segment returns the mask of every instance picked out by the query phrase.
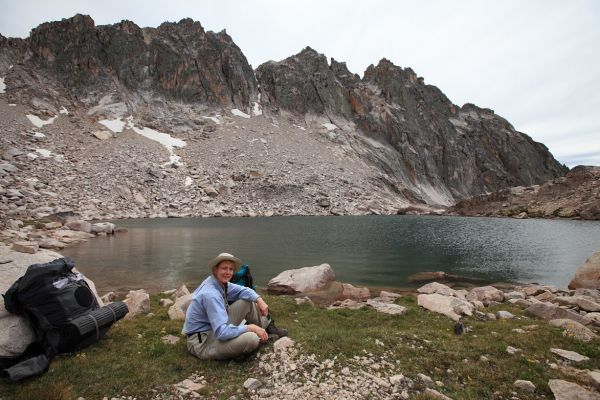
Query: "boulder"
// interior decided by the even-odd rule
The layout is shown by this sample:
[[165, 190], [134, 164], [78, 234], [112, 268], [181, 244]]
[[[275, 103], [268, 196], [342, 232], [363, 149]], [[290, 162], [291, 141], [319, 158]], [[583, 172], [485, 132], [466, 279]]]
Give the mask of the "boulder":
[[580, 323], [569, 319], [554, 319], [549, 321], [550, 324], [556, 327], [564, 329], [567, 335], [579, 340], [586, 342], [592, 341], [598, 337], [594, 332]]
[[575, 302], [578, 307], [588, 312], [600, 312], [600, 304], [597, 303], [589, 299], [582, 296], [576, 296], [575, 298]]
[[555, 354], [559, 355], [559, 356], [568, 360], [576, 362], [580, 362], [589, 360], [589, 357], [585, 356], [582, 355], [573, 351], [565, 350], [557, 348], [551, 348], [550, 351]]
[[513, 387], [514, 387], [519, 390], [529, 393], [534, 393], [536, 388], [536, 387], [531, 381], [523, 380], [517, 380], [513, 383]]
[[504, 301], [504, 296], [503, 292], [492, 286], [484, 286], [482, 287], [477, 287], [471, 290], [466, 296], [467, 300], [471, 301], [481, 301], [484, 305], [488, 305], [491, 301], [500, 302]]
[[66, 245], [62, 242], [55, 239], [49, 238], [44, 238], [40, 240], [39, 241], [39, 247], [43, 249], [60, 250], [62, 250]]
[[375, 309], [376, 311], [388, 314], [395, 315], [403, 315], [407, 313], [407, 308], [396, 304], [386, 303], [373, 300], [375, 299], [370, 299], [365, 303], [369, 306]]
[[335, 280], [335, 275], [333, 270], [329, 264], [321, 264], [320, 266], [306, 267], [284, 271], [270, 280], [267, 286], [268, 293], [273, 294], [293, 294], [318, 291], [327, 287]]
[[525, 299], [525, 294], [521, 292], [517, 291], [510, 291], [512, 292], [504, 293], [504, 296], [505, 300], [521, 299]]
[[470, 302], [456, 297], [448, 296], [444, 296], [440, 294], [435, 293], [431, 294], [422, 294], [418, 295], [418, 305], [423, 307], [431, 311], [439, 313], [447, 316], [453, 320], [458, 321], [462, 315], [472, 315], [475, 307]]
[[13, 243], [12, 250], [22, 253], [34, 254], [39, 250], [39, 246], [36, 242], [21, 241]]
[[590, 298], [597, 302], [600, 302], [600, 291], [599, 289], [579, 288], [578, 287], [573, 294], [573, 296], [585, 296]]
[[189, 293], [175, 299], [175, 303], [170, 307], [168, 311], [168, 315], [171, 320], [184, 320], [186, 312], [192, 300], [192, 294]]
[[381, 301], [393, 303], [397, 298], [399, 298], [403, 296], [397, 293], [386, 291], [381, 291], [378, 297], [382, 300]]
[[525, 294], [523, 295], [530, 296], [535, 296], [545, 291], [545, 290], [542, 286], [538, 285], [529, 285], [520, 290]]
[[89, 222], [81, 220], [74, 220], [76, 221], [71, 221], [66, 223], [65, 226], [69, 229], [74, 231], [78, 231], [87, 233], [91, 233], [92, 231], [92, 224]]
[[114, 234], [115, 228], [115, 224], [107, 222], [100, 222], [102, 223], [97, 223], [93, 224], [91, 228], [91, 232], [97, 235], [100, 234], [104, 233], [109, 235], [110, 234]]
[[130, 319], [140, 314], [148, 313], [150, 310], [150, 298], [148, 293], [143, 289], [137, 290], [131, 290], [126, 296], [124, 300], [128, 307], [129, 311], [126, 315], [124, 319]]
[[578, 269], [574, 277], [569, 284], [567, 288], [572, 289], [584, 288], [593, 289], [600, 289], [600, 252], [595, 252], [591, 257], [587, 259], [583, 265]]
[[176, 299], [190, 294], [190, 292], [186, 285], [182, 285], [173, 293], [173, 297]]
[[552, 379], [548, 381], [548, 385], [552, 392], [554, 396], [555, 400], [600, 400], [600, 394], [590, 391], [574, 383], [562, 380], [556, 379]]
[[340, 301], [336, 301], [329, 306], [328, 309], [330, 310], [342, 308], [353, 309], [358, 309], [362, 308], [367, 304], [364, 302], [358, 302], [354, 300], [350, 299], [345, 299], [347, 300]]
[[533, 297], [536, 299], [542, 302], [554, 302], [557, 296], [551, 292], [546, 290], [539, 294]]
[[[590, 324], [592, 324], [596, 326], [600, 326], [600, 313], [598, 312], [590, 312], [585, 315], [584, 318], [590, 322]], [[587, 325], [589, 324], [585, 324], [583, 325]]]
[[431, 282], [417, 289], [417, 292], [424, 294], [431, 294], [436, 293], [441, 295], [448, 296], [459, 297], [454, 290], [447, 286], [436, 282]]
[[117, 295], [113, 292], [111, 291], [102, 296], [101, 298], [104, 303], [110, 303], [114, 301], [117, 297]]
[[370, 298], [370, 292], [368, 288], [358, 288], [350, 284], [344, 283], [343, 282], [342, 287], [341, 299], [351, 299], [360, 301], [364, 301]]
[[569, 319], [578, 322], [582, 324], [589, 324], [589, 321], [579, 314], [572, 311], [561, 308], [554, 304], [548, 303], [544, 303], [543, 302], [533, 304], [525, 309], [525, 313], [535, 316], [539, 318], [547, 320], [560, 319]]

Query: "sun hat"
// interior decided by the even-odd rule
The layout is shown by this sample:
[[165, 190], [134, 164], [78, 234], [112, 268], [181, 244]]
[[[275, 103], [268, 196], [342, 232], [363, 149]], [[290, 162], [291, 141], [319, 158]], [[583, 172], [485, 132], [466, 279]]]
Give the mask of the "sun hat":
[[235, 264], [234, 270], [238, 270], [242, 263], [242, 261], [238, 258], [228, 253], [220, 253], [217, 257], [213, 258], [208, 264], [208, 269], [212, 272], [213, 268], [217, 266], [220, 262], [225, 261], [231, 261]]

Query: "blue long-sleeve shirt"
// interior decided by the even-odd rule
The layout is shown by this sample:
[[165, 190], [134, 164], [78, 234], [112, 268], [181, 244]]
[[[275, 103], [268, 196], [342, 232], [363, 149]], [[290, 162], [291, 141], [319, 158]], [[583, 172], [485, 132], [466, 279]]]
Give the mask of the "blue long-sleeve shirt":
[[[225, 291], [223, 286], [213, 275], [209, 275], [194, 292], [192, 296], [192, 300], [186, 312], [186, 316], [183, 329], [183, 333], [187, 334], [212, 330], [217, 340], [230, 340], [248, 331], [245, 325], [239, 325], [228, 324], [228, 316], [225, 304]], [[233, 302], [239, 299], [247, 300], [255, 302], [259, 296], [255, 291], [249, 288], [228, 282], [227, 287], [227, 301]]]

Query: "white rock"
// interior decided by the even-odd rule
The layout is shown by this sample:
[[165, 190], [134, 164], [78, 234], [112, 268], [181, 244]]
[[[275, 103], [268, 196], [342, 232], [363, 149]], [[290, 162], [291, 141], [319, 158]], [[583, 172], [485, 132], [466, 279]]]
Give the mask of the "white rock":
[[516, 380], [513, 384], [514, 387], [518, 389], [526, 392], [531, 393], [535, 392], [536, 387], [531, 381], [523, 380]]
[[573, 351], [565, 350], [557, 348], [551, 348], [550, 350], [551, 352], [571, 361], [578, 362], [586, 361], [589, 360], [589, 357], [585, 356]]
[[370, 299], [365, 303], [369, 306], [375, 309], [376, 311], [388, 314], [395, 315], [403, 315], [407, 313], [407, 308], [396, 304], [386, 303], [373, 300], [375, 299]]
[[509, 354], [513, 355], [519, 352], [521, 352], [521, 349], [510, 346], [507, 346], [506, 350]]
[[422, 294], [418, 295], [418, 305], [423, 307], [431, 311], [439, 313], [447, 316], [453, 320], [458, 321], [462, 315], [473, 315], [474, 307], [470, 302], [456, 297], [446, 296], [435, 293], [433, 294]]
[[163, 298], [159, 300], [159, 305], [163, 307], [167, 307], [173, 305], [174, 303], [174, 301], [170, 299]]
[[485, 286], [483, 287], [478, 287], [471, 290], [467, 296], [467, 300], [472, 301], [481, 301], [485, 305], [489, 304], [490, 301], [501, 302], [504, 300], [504, 296], [503, 292], [492, 286]]
[[292, 294], [317, 291], [325, 288], [335, 280], [335, 275], [333, 270], [329, 264], [321, 264], [320, 266], [306, 267], [284, 271], [270, 280], [267, 286], [267, 292], [275, 294]]
[[600, 400], [600, 394], [592, 392], [574, 383], [562, 380], [556, 379], [550, 379], [548, 384], [554, 396], [555, 400]]
[[171, 320], [184, 320], [187, 309], [191, 303], [192, 299], [192, 294], [188, 293], [183, 295], [175, 300], [174, 304], [170, 307], [168, 311], [168, 315]]
[[454, 290], [447, 286], [436, 282], [431, 282], [417, 289], [417, 292], [424, 294], [431, 294], [435, 293], [446, 296], [450, 296], [457, 297], [455, 290]]
[[285, 349], [293, 347], [295, 343], [292, 339], [286, 336], [281, 338], [274, 342], [273, 347], [274, 351], [277, 352], [285, 350]]
[[246, 390], [250, 391], [255, 390], [262, 386], [262, 382], [257, 379], [253, 378], [248, 378], [244, 383], [243, 385]]
[[13, 243], [12, 250], [23, 253], [33, 254], [37, 253], [39, 249], [39, 245], [36, 242], [20, 241], [18, 242]]
[[568, 319], [555, 319], [548, 321], [551, 325], [565, 330], [566, 335], [574, 337], [574, 338], [582, 341], [587, 342], [594, 340], [597, 336], [593, 331], [578, 322]]
[[133, 290], [128, 293], [124, 301], [127, 305], [130, 311], [126, 314], [125, 319], [130, 319], [140, 314], [147, 313], [150, 311], [150, 300], [149, 295], [144, 289]]
[[500, 311], [499, 311], [495, 314], [498, 319], [510, 319], [514, 318], [514, 315], [508, 311], [502, 310]]
[[95, 234], [103, 233], [108, 234], [113, 234], [116, 228], [115, 224], [107, 222], [102, 222], [100, 223], [94, 223], [91, 227], [91, 232]]

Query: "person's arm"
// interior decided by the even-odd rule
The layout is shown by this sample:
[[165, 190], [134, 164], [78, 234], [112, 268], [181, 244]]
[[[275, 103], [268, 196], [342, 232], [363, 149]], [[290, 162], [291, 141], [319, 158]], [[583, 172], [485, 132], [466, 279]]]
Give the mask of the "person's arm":
[[256, 302], [259, 296], [253, 289], [243, 286], [235, 284], [230, 282], [228, 285], [228, 301], [235, 301], [241, 299]]
[[239, 326], [228, 323], [228, 316], [222, 297], [209, 294], [202, 295], [202, 303], [207, 311], [207, 315], [216, 339], [224, 341], [227, 340], [232, 339], [248, 331], [246, 326]]

